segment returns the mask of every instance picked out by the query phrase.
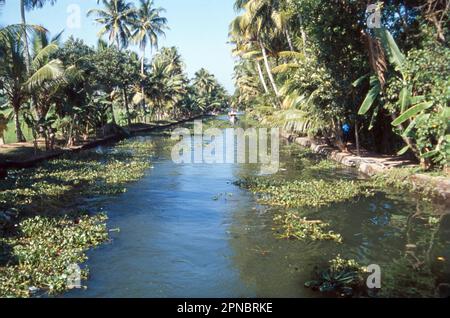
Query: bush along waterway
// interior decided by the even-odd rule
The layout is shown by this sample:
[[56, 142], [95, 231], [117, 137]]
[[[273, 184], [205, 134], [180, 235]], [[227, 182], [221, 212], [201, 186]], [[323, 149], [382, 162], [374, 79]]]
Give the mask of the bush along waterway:
[[[107, 147], [102, 147], [48, 162], [37, 168], [13, 171], [1, 185], [0, 200], [4, 216], [13, 220], [1, 228], [0, 296], [29, 296], [54, 295], [69, 297], [364, 297], [432, 297], [446, 295], [450, 281], [450, 218], [444, 207], [383, 179], [367, 179], [350, 168], [343, 167], [298, 146], [286, 143], [282, 145], [280, 171], [270, 176], [260, 175], [258, 164], [175, 164], [171, 159], [172, 140], [169, 133], [151, 133]], [[67, 269], [73, 263], [82, 264], [82, 283], [86, 288], [67, 290]], [[369, 289], [366, 284], [368, 266], [377, 264], [381, 271], [381, 289]], [[226, 128], [225, 122], [220, 122], [220, 128]], [[207, 126], [216, 126], [214, 121]]]

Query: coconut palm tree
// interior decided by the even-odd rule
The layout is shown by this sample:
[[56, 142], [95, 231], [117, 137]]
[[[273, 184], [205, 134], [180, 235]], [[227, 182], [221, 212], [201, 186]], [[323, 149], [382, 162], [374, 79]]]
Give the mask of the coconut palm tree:
[[249, 0], [245, 6], [246, 11], [241, 21], [240, 26], [255, 38], [260, 47], [263, 56], [264, 62], [268, 76], [277, 97], [280, 96], [279, 91], [273, 76], [268, 58], [267, 48], [265, 42], [271, 42], [271, 35], [283, 29], [283, 20], [281, 14], [278, 10], [278, 2], [274, 0]]
[[[141, 60], [141, 76], [143, 80], [145, 77], [145, 55], [147, 46], [158, 49], [158, 43], [159, 37], [165, 35], [164, 31], [167, 27], [167, 19], [160, 14], [166, 11], [162, 8], [155, 8], [153, 0], [140, 0], [140, 5], [137, 12], [137, 16], [134, 25], [133, 39], [135, 43], [139, 45], [142, 53]], [[141, 93], [144, 97], [144, 82], [141, 85]], [[145, 99], [143, 98], [142, 108], [145, 109]]]
[[23, 39], [25, 47], [25, 52], [26, 56], [25, 57], [27, 69], [31, 68], [30, 67], [30, 56], [28, 38], [25, 25], [26, 27], [27, 23], [26, 16], [26, 11], [30, 11], [37, 8], [42, 8], [45, 4], [49, 3], [53, 6], [55, 4], [57, 0], [20, 0], [21, 23], [23, 27]]
[[151, 48], [158, 48], [159, 37], [165, 35], [164, 29], [167, 29], [167, 19], [160, 14], [166, 11], [162, 8], [155, 8], [153, 0], [140, 0], [140, 6], [137, 11], [137, 16], [134, 25], [133, 39], [139, 46], [142, 52], [141, 71], [144, 74], [144, 68], [145, 52], [148, 45]]
[[[53, 42], [38, 49], [34, 49], [33, 58], [30, 64], [30, 69], [27, 69], [26, 60], [25, 44], [22, 40], [22, 25], [19, 26], [10, 26], [0, 30], [0, 42], [3, 43], [3, 54], [0, 65], [0, 77], [8, 104], [14, 110], [14, 116], [16, 132], [16, 137], [18, 142], [25, 141], [20, 124], [20, 112], [23, 106], [30, 98], [32, 93], [43, 92], [44, 89], [49, 88], [51, 83], [61, 80], [63, 73], [62, 63], [58, 60], [51, 60], [47, 57], [57, 48]], [[27, 27], [28, 34], [34, 29]], [[39, 37], [44, 36], [40, 33]]]
[[20, 116], [19, 112], [22, 105], [25, 101], [27, 97], [23, 84], [26, 80], [27, 69], [24, 57], [25, 55], [24, 47], [20, 39], [8, 37], [4, 47], [4, 54], [2, 60], [2, 66], [0, 70], [0, 76], [4, 91], [10, 105], [14, 111], [14, 119], [16, 130], [16, 134], [17, 142], [21, 142], [25, 141], [20, 124]]
[[167, 66], [167, 71], [172, 75], [182, 74], [185, 66], [183, 62], [182, 58], [176, 47], [173, 47], [169, 48], [163, 48], [159, 53], [157, 58], [155, 59], [161, 59]]
[[[249, 60], [244, 60], [235, 66], [234, 71], [234, 77], [236, 85], [238, 91], [237, 102], [240, 105], [248, 105], [248, 103], [256, 98], [260, 93], [260, 87], [258, 81], [258, 79], [255, 75], [254, 63]], [[259, 65], [258, 63], [255, 65]]]
[[164, 48], [153, 58], [151, 66], [152, 71], [148, 82], [149, 84], [146, 89], [149, 93], [149, 100], [157, 114], [159, 119], [170, 110], [174, 112], [176, 108], [181, 102], [187, 91], [188, 80], [183, 72], [183, 65], [181, 61], [181, 58], [176, 48]]
[[201, 93], [211, 94], [216, 85], [216, 82], [214, 76], [207, 71], [207, 70], [203, 68], [196, 72], [195, 75], [193, 82], [194, 86], [198, 88]]
[[[272, 73], [268, 57], [267, 49], [263, 39], [268, 37], [268, 33], [263, 32], [261, 26], [264, 22], [261, 20], [255, 20], [255, 19], [248, 9], [244, 14], [234, 19], [230, 26], [230, 34], [233, 38], [238, 39], [246, 44], [251, 43], [258, 46], [263, 58], [265, 69], [272, 87], [274, 91], [276, 96], [279, 97], [279, 91]], [[251, 4], [249, 3], [245, 6], [247, 7]], [[266, 30], [269, 32], [271, 30]]]
[[51, 55], [59, 49], [59, 40], [62, 34], [62, 32], [51, 38], [49, 37], [48, 33], [36, 32], [32, 38], [31, 70], [31, 74], [26, 84], [27, 89], [34, 94], [35, 109], [38, 119], [45, 118], [52, 103], [52, 99], [58, 92], [65, 83], [66, 77], [65, 70], [61, 61], [57, 59], [52, 59]]
[[121, 48], [126, 48], [132, 35], [131, 27], [137, 16], [136, 11], [132, 3], [121, 0], [101, 0], [105, 8], [103, 9], [92, 9], [88, 11], [88, 17], [94, 14], [98, 17], [94, 21], [104, 26], [99, 32], [99, 37], [103, 37], [105, 34], [109, 34], [109, 45], [115, 43], [120, 51]]
[[249, 41], [241, 34], [241, 30], [239, 27], [231, 26], [229, 35], [231, 40], [230, 42], [236, 46], [233, 50], [233, 55], [237, 56], [241, 58], [250, 60], [254, 61], [258, 74], [261, 83], [263, 87], [265, 93], [268, 94], [269, 90], [264, 77], [260, 62], [262, 59], [261, 53], [253, 47], [253, 43]]

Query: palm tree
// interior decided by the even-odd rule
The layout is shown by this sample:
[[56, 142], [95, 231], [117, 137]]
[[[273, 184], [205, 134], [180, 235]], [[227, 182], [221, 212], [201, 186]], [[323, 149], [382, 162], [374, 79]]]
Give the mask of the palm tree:
[[[27, 70], [26, 61], [25, 43], [21, 40], [23, 37], [22, 33], [23, 29], [23, 25], [13, 25], [0, 30], [0, 40], [3, 52], [0, 65], [0, 78], [9, 106], [14, 110], [14, 114], [17, 142], [25, 141], [20, 124], [20, 111], [23, 105], [30, 97], [32, 92], [36, 93], [45, 88], [48, 84], [61, 78], [62, 72], [62, 63], [57, 60], [49, 60], [48, 56], [56, 49], [53, 43], [34, 51], [34, 57], [30, 64], [31, 68]], [[36, 30], [28, 26], [27, 31]], [[40, 33], [39, 37], [44, 36]]]
[[267, 47], [265, 43], [270, 43], [277, 34], [283, 30], [283, 17], [279, 10], [279, 6], [278, 1], [272, 0], [250, 0], [238, 2], [239, 8], [244, 8], [245, 12], [231, 23], [230, 29], [230, 33], [238, 38], [243, 38], [245, 41], [254, 43], [258, 45], [261, 51], [264, 62], [265, 68], [271, 84], [276, 96], [280, 97], [279, 91], [272, 73], [268, 57]]
[[[260, 90], [257, 77], [255, 77], [254, 63], [249, 60], [244, 60], [235, 66], [234, 71], [234, 77], [236, 85], [238, 92], [237, 101], [239, 105], [246, 105], [255, 98], [259, 95]], [[259, 63], [255, 64], [259, 66]]]
[[[31, 75], [25, 84], [30, 93], [33, 92], [35, 103], [35, 109], [38, 120], [45, 118], [52, 104], [53, 98], [60, 90], [66, 82], [66, 72], [61, 61], [57, 59], [51, 59], [51, 55], [59, 49], [59, 40], [62, 34], [62, 32], [51, 39], [49, 38], [48, 33], [37, 32], [32, 39], [32, 46]], [[69, 72], [73, 69], [71, 68]]]
[[187, 92], [187, 80], [183, 72], [181, 58], [176, 48], [163, 48], [153, 59], [151, 67], [152, 71], [148, 83], [147, 91], [149, 92], [150, 100], [154, 107], [159, 119], [162, 119], [161, 115], [166, 114], [168, 110], [172, 110], [174, 112], [176, 108], [180, 104]]
[[[256, 70], [257, 68], [259, 78], [262, 85], [265, 93], [268, 94], [269, 90], [264, 77], [260, 63], [260, 61], [262, 58], [260, 52], [253, 48], [253, 44], [245, 39], [241, 33], [240, 28], [235, 26], [230, 26], [230, 35], [231, 41], [235, 46], [233, 50], [233, 55], [238, 56], [244, 59], [251, 59], [255, 62]], [[236, 23], [240, 20], [235, 20], [234, 23]]]
[[155, 59], [161, 59], [167, 66], [168, 72], [172, 75], [182, 74], [185, 66], [182, 60], [182, 58], [176, 47], [173, 47], [169, 48], [165, 48], [161, 49], [157, 58]]
[[4, 92], [9, 104], [13, 108], [17, 142], [21, 142], [25, 141], [21, 128], [20, 121], [20, 113], [19, 113], [21, 106], [25, 101], [27, 95], [23, 85], [26, 80], [27, 69], [25, 60], [24, 43], [20, 40], [22, 37], [22, 26], [11, 26], [0, 29], [0, 48], [1, 46], [0, 81], [2, 84]]
[[193, 80], [194, 85], [198, 88], [201, 93], [210, 94], [212, 93], [212, 91], [216, 85], [216, 82], [214, 76], [207, 71], [206, 69], [202, 68], [202, 69], [195, 73], [194, 82]]
[[[160, 14], [166, 11], [162, 8], [154, 8], [153, 0], [140, 0], [140, 6], [137, 12], [137, 17], [134, 26], [133, 39], [139, 46], [142, 52], [141, 63], [141, 73], [142, 79], [145, 79], [145, 54], [147, 46], [158, 48], [158, 37], [165, 35], [164, 31], [167, 27], [167, 19]], [[141, 87], [141, 93], [144, 97], [144, 85], [142, 82]], [[145, 99], [143, 98], [142, 108], [145, 109]]]
[[53, 6], [55, 4], [57, 0], [20, 0], [21, 23], [23, 27], [23, 39], [25, 47], [25, 51], [26, 57], [25, 55], [26, 66], [28, 70], [30, 67], [30, 54], [29, 49], [28, 38], [25, 25], [26, 26], [27, 25], [26, 18], [26, 11], [30, 11], [37, 8], [42, 8], [45, 4], [49, 3]]
[[128, 46], [129, 41], [131, 37], [131, 27], [136, 18], [136, 11], [132, 3], [121, 0], [101, 0], [105, 8], [103, 9], [92, 9], [88, 11], [88, 16], [94, 14], [98, 17], [94, 20], [98, 23], [103, 25], [103, 27], [99, 32], [99, 37], [103, 37], [105, 34], [109, 34], [109, 43], [110, 45], [115, 42], [119, 50]]

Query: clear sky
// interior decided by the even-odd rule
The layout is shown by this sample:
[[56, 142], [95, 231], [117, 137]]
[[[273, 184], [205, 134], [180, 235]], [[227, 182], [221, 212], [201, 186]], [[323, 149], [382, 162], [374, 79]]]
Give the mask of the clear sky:
[[[227, 43], [228, 26], [235, 15], [233, 8], [233, 0], [155, 0], [156, 5], [167, 9], [165, 15], [168, 19], [170, 28], [167, 32], [166, 38], [161, 39], [160, 46], [175, 46], [179, 48], [185, 62], [190, 77], [200, 68], [204, 67], [216, 75], [220, 82], [232, 93], [234, 87], [232, 82], [233, 60], [231, 53], [231, 47]], [[97, 0], [58, 0], [56, 5], [52, 6], [48, 5], [43, 8], [27, 13], [28, 23], [33, 24], [41, 24], [54, 34], [64, 30], [64, 39], [71, 35], [84, 39], [90, 45], [94, 45], [97, 41], [97, 32], [101, 27], [93, 21], [94, 17], [85, 17], [89, 9], [97, 7]], [[14, 24], [20, 21], [19, 0], [7, 0], [0, 18], [0, 25]], [[76, 13], [77, 6], [80, 10], [80, 23], [79, 28], [73, 22], [77, 19], [71, 19]]]

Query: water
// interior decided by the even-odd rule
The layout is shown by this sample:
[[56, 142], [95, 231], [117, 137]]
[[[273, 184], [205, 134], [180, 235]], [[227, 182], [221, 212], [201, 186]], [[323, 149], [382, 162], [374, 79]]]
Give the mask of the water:
[[[207, 164], [179, 165], [173, 163], [166, 148], [167, 136], [151, 135], [142, 138], [149, 139], [159, 145], [157, 153], [151, 159], [153, 167], [142, 180], [129, 186], [128, 192], [120, 196], [111, 198], [102, 204], [110, 217], [109, 228], [119, 228], [120, 232], [111, 232], [112, 242], [89, 253], [90, 278], [86, 283], [87, 289], [68, 292], [64, 297], [323, 297], [323, 295], [305, 288], [302, 284], [311, 279], [314, 266], [324, 264], [339, 253], [348, 257], [355, 257], [362, 265], [379, 264], [388, 271], [402, 271], [391, 265], [404, 258], [406, 243], [416, 243], [415, 239], [426, 244], [417, 243], [419, 256], [423, 245], [428, 247], [428, 240], [433, 234], [423, 224], [408, 226], [414, 214], [437, 213], [431, 205], [424, 205], [409, 197], [391, 191], [349, 203], [342, 203], [311, 211], [302, 211], [331, 223], [334, 231], [343, 234], [344, 244], [337, 244], [333, 242], [306, 242], [279, 240], [275, 238], [273, 230], [273, 214], [280, 211], [275, 208], [257, 205], [254, 195], [232, 184], [241, 176], [252, 175], [258, 170], [254, 165]], [[302, 176], [302, 170], [293, 153], [292, 147], [283, 145], [282, 170], [278, 176], [287, 179], [294, 179]], [[449, 232], [440, 232], [429, 241], [438, 241], [430, 250], [429, 260], [435, 264], [435, 259], [438, 254], [450, 260]], [[360, 178], [354, 170], [342, 169], [318, 172], [317, 178]], [[448, 278], [448, 262], [436, 270], [435, 279], [445, 282]], [[411, 286], [398, 285], [398, 290], [402, 292]]]

